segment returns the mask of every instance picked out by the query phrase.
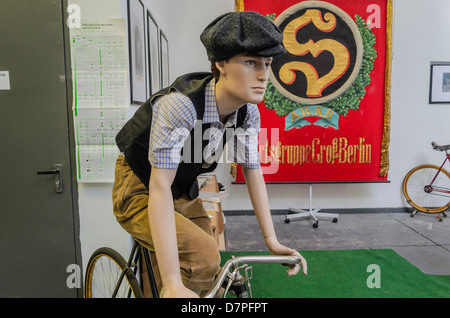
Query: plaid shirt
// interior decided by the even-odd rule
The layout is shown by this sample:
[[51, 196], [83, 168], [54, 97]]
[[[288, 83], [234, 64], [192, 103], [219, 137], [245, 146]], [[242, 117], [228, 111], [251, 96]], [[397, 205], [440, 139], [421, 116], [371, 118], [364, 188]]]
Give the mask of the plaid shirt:
[[[202, 122], [198, 120], [195, 107], [188, 97], [178, 92], [173, 92], [158, 99], [153, 106], [152, 124], [149, 143], [149, 160], [152, 167], [163, 169], [177, 169], [179, 163], [184, 160], [181, 155], [181, 151], [187, 138], [190, 138], [191, 129], [201, 129], [201, 123], [211, 123], [211, 128], [205, 131], [203, 138], [210, 140], [202, 154], [204, 162], [211, 163], [215, 161], [228, 163], [234, 162], [252, 170], [260, 168], [258, 148], [258, 136], [260, 125], [260, 117], [257, 105], [247, 103], [247, 114], [242, 126], [238, 129], [230, 128], [236, 125], [237, 111], [229, 115], [224, 125], [220, 120], [215, 100], [215, 82], [213, 78], [205, 87], [205, 108]], [[235, 135], [227, 143], [227, 150], [220, 161], [214, 155], [219, 147], [223, 146], [222, 137], [224, 133]]]

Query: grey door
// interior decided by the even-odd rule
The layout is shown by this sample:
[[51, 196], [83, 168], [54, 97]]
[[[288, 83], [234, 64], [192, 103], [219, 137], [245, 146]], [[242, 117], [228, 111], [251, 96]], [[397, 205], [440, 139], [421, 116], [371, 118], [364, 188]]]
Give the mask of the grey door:
[[[79, 238], [76, 183], [72, 179], [73, 158], [71, 148], [72, 137], [70, 105], [70, 61], [64, 36], [68, 32], [65, 22], [65, 1], [35, 0], [0, 0], [0, 72], [9, 71], [10, 89], [0, 90], [0, 257], [0, 297], [80, 297], [80, 289], [68, 288], [67, 281], [74, 270], [67, 272], [68, 265], [80, 263]], [[62, 191], [56, 192], [55, 180], [62, 177]], [[62, 173], [51, 174], [55, 164], [61, 165]], [[44, 170], [48, 174], [37, 174]]]

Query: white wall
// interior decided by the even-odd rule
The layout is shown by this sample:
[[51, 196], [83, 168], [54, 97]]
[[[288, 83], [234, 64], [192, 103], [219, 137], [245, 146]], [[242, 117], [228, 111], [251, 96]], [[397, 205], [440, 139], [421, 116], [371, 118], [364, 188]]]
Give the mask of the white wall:
[[[128, 255], [128, 251], [130, 246], [130, 240], [129, 236], [120, 226], [117, 222], [112, 212], [112, 184], [108, 183], [79, 183], [80, 236], [83, 262], [83, 267], [85, 268], [91, 254], [98, 248], [104, 246], [108, 246], [114, 248], [123, 255]], [[87, 19], [118, 18], [123, 18], [127, 21], [127, 0], [70, 0], [69, 3], [78, 4], [81, 9], [81, 19]], [[163, 0], [142, 0], [146, 10], [149, 9], [159, 26], [170, 40], [170, 2]], [[130, 116], [135, 111], [134, 106], [130, 106]]]
[[200, 40], [200, 35], [204, 28], [215, 18], [222, 14], [230, 11], [234, 11], [234, 0], [172, 0], [171, 29], [172, 38], [170, 46], [171, 52], [171, 74], [173, 79], [188, 72], [205, 71], [210, 71], [210, 64], [207, 58], [206, 51]]
[[[450, 11], [450, 1], [446, 0], [425, 1], [421, 0], [394, 0], [394, 17], [392, 79], [390, 164], [389, 179], [392, 183], [384, 184], [343, 184], [313, 185], [313, 205], [325, 208], [382, 208], [407, 206], [401, 195], [401, 183], [404, 175], [412, 167], [423, 162], [439, 163], [443, 155], [431, 149], [430, 142], [434, 140], [440, 143], [450, 143], [450, 105], [428, 105], [429, 71], [429, 61], [450, 61], [450, 21], [446, 16]], [[234, 0], [144, 0], [145, 6], [150, 9], [157, 22], [164, 29], [169, 41], [171, 79], [187, 72], [209, 70], [209, 64], [199, 36], [204, 27], [219, 14], [234, 10]], [[111, 193], [112, 184], [79, 184], [82, 252], [85, 264], [94, 249], [105, 244], [126, 253], [128, 246], [128, 237], [116, 222], [112, 214]], [[286, 209], [292, 206], [307, 208], [309, 202], [308, 185], [267, 185], [268, 188], [271, 209]], [[126, 17], [126, 0], [121, 0], [73, 0], [82, 6], [82, 14], [109, 17]], [[222, 207], [226, 210], [247, 210], [252, 208], [244, 185], [232, 185], [228, 166], [218, 168], [219, 179], [231, 194]]]

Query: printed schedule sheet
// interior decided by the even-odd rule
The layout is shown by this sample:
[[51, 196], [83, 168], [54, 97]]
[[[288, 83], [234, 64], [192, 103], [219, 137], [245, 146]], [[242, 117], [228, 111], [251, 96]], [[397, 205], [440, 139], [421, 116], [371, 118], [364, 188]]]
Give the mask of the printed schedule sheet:
[[77, 157], [77, 178], [79, 182], [113, 182], [115, 162], [119, 151], [115, 143], [115, 136], [126, 122], [129, 104], [128, 79], [128, 64], [126, 28], [124, 19], [107, 19], [105, 20], [81, 20], [81, 28], [74, 28], [70, 29], [73, 81], [73, 108]]

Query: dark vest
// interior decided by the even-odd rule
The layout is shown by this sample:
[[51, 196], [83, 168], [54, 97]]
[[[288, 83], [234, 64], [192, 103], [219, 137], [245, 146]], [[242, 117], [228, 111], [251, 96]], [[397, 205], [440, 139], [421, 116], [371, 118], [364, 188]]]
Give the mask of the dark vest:
[[[134, 115], [123, 127], [116, 136], [116, 142], [121, 152], [124, 153], [126, 159], [131, 168], [147, 188], [149, 183], [151, 167], [148, 157], [150, 132], [152, 120], [152, 102], [158, 97], [168, 94], [174, 90], [186, 95], [192, 102], [195, 107], [198, 120], [202, 120], [205, 106], [205, 87], [213, 77], [211, 73], [191, 73], [179, 77], [168, 87], [151, 96], [145, 103], [141, 105]], [[199, 191], [197, 181], [197, 176], [204, 173], [213, 171], [217, 167], [217, 162], [212, 163], [209, 167], [203, 169], [204, 160], [203, 151], [210, 140], [203, 140], [203, 134], [206, 129], [210, 128], [211, 124], [202, 124], [201, 129], [192, 129], [190, 133], [190, 138], [187, 139], [182, 150], [182, 158], [189, 157], [185, 152], [183, 157], [183, 151], [188, 148], [190, 151], [190, 160], [184, 160], [180, 162], [171, 189], [174, 200], [186, 194], [192, 199], [197, 197]], [[247, 111], [246, 105], [238, 110], [236, 127], [232, 127], [233, 129], [241, 126], [245, 118]], [[222, 146], [233, 136], [228, 133], [222, 136]], [[199, 157], [198, 145], [194, 144], [195, 140], [202, 140], [200, 159]], [[194, 132], [198, 134], [201, 133], [201, 136], [194, 136]], [[219, 147], [218, 151], [222, 151], [224, 147]]]

